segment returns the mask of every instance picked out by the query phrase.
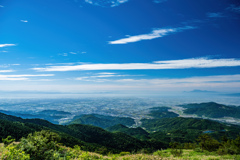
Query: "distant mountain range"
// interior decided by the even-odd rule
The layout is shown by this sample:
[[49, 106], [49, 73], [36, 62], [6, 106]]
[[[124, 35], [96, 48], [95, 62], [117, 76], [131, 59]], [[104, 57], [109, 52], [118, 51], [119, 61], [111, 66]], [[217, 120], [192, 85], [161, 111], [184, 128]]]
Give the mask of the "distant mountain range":
[[194, 89], [196, 90], [188, 91], [184, 91], [187, 93], [218, 93], [214, 91], [202, 90]]

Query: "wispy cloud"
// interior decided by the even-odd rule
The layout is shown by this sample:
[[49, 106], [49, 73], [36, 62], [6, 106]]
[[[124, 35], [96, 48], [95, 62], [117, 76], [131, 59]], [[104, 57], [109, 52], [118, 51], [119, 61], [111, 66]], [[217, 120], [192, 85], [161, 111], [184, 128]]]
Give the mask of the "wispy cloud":
[[169, 0], [153, 0], [154, 3], [162, 3], [167, 1]]
[[106, 78], [113, 78], [120, 77], [135, 76], [133, 75], [126, 75], [114, 73], [106, 72], [100, 72], [102, 73], [98, 73], [94, 75], [90, 76], [78, 77], [74, 79], [77, 80], [89, 81], [100, 82], [105, 82], [110, 80], [108, 79], [103, 79]]
[[117, 73], [106, 72], [102, 72], [97, 74], [104, 75], [115, 75]]
[[12, 46], [16, 46], [16, 44], [0, 44], [0, 47], [7, 47]]
[[8, 80], [13, 81], [24, 80], [28, 80], [30, 76], [31, 77], [45, 77], [54, 76], [54, 74], [43, 74], [33, 75], [29, 74], [25, 74], [23, 75], [0, 75], [0, 80]]
[[8, 68], [12, 66], [20, 66], [20, 64], [2, 64], [1, 63], [0, 68]]
[[[76, 55], [80, 53], [78, 52], [66, 52], [64, 53], [60, 53], [57, 55], [63, 56]], [[82, 52], [79, 54], [85, 54], [87, 52]]]
[[224, 14], [219, 12], [214, 13], [213, 12], [211, 13], [207, 13], [207, 17], [212, 18], [221, 18], [226, 16], [222, 15]]
[[209, 76], [202, 76], [186, 78], [174, 78], [156, 79], [121, 79], [116, 81], [119, 82], [125, 82], [138, 83], [142, 83], [159, 84], [182, 84], [199, 83], [197, 84], [204, 83], [225, 83], [240, 82], [240, 75], [238, 74], [234, 75], [227, 75]]
[[14, 72], [14, 70], [0, 70], [0, 73], [5, 73]]
[[226, 9], [232, 11], [234, 12], [239, 13], [240, 13], [240, 6], [232, 5]]
[[99, 0], [85, 0], [85, 2], [93, 5], [104, 7], [114, 7], [119, 6], [119, 5], [124, 3], [129, 1], [127, 0], [103, 0], [105, 1]]
[[231, 67], [240, 66], [240, 60], [236, 59], [218, 59], [198, 58], [195, 58], [191, 59], [174, 60], [164, 61], [157, 61], [150, 63], [133, 63], [103, 64], [86, 64], [67, 66], [51, 66], [44, 68], [32, 68], [33, 70], [40, 71], [69, 71], [90, 70], [142, 70], [163, 69], [177, 69], [198, 68], [206, 68], [227, 67]]
[[0, 8], [3, 8], [5, 6], [1, 5], [0, 4]]
[[138, 86], [140, 90], [158, 90], [165, 91], [163, 90], [170, 91], [176, 91], [181, 90], [181, 91], [185, 90], [200, 89], [209, 89], [217, 91], [221, 91], [236, 90], [236, 91], [240, 89], [240, 75], [238, 74], [236, 75], [227, 75], [207, 76], [203, 76], [184, 78], [178, 78], [148, 79], [124, 79], [116, 80], [115, 82], [123, 83], [122, 84], [122, 86], [131, 86], [136, 87]]
[[64, 56], [68, 56], [68, 53], [61, 53], [57, 55]]
[[27, 20], [19, 20], [22, 22], [27, 23], [29, 21]]
[[188, 26], [184, 26], [186, 27], [170, 28], [166, 28], [154, 29], [151, 33], [147, 34], [143, 34], [134, 36], [130, 36], [126, 38], [121, 39], [113, 41], [110, 41], [109, 44], [125, 44], [129, 43], [136, 42], [144, 40], [149, 40], [158, 38], [163, 37], [172, 33], [180, 32], [184, 30], [187, 30], [196, 28], [197, 27]]

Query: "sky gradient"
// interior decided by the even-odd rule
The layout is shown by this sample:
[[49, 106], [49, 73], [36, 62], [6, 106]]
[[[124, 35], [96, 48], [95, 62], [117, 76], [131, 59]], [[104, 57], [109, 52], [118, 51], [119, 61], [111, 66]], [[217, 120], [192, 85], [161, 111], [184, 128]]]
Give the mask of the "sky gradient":
[[239, 93], [240, 89], [240, 1], [234, 0], [103, 0], [0, 0], [0, 92], [37, 92], [86, 93], [147, 94], [167, 94], [188, 92], [196, 90], [209, 91], [221, 93]]

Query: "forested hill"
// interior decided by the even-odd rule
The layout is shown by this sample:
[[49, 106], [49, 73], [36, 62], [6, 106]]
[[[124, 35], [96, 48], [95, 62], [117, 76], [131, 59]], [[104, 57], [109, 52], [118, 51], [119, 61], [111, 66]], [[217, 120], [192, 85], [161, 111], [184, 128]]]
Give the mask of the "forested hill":
[[175, 113], [167, 111], [172, 108], [166, 107], [153, 107], [155, 108], [150, 108], [150, 111], [148, 115], [154, 118], [158, 119], [165, 118], [169, 118], [178, 117], [179, 115]]
[[127, 117], [117, 117], [109, 116], [94, 114], [90, 114], [88, 115], [83, 115], [74, 117], [74, 120], [69, 123], [70, 124], [86, 124], [95, 126], [100, 127], [106, 129], [104, 128], [110, 127], [115, 125], [120, 124], [128, 126], [133, 126], [131, 125], [135, 124], [134, 119]]
[[142, 127], [144, 128], [151, 133], [153, 133], [149, 135], [153, 138], [158, 139], [162, 136], [166, 134], [168, 138], [175, 139], [176, 141], [185, 142], [192, 142], [200, 135], [204, 133], [211, 133], [212, 136], [218, 139], [219, 139], [223, 136], [226, 135], [231, 138], [235, 138], [239, 135], [240, 131], [240, 130], [239, 126], [228, 125], [224, 124], [214, 121], [204, 119], [188, 118], [177, 117], [175, 118], [153, 119], [143, 119], [142, 122]]
[[221, 104], [219, 104], [214, 102], [210, 102], [208, 103], [196, 103], [184, 105], [181, 105], [182, 107], [187, 108], [184, 112], [186, 114], [195, 114], [199, 116], [203, 116], [211, 118], [220, 118], [227, 117], [240, 118], [240, 107], [233, 106], [229, 106]]
[[134, 137], [138, 139], [145, 140], [149, 139], [149, 133], [140, 127], [134, 128], [129, 128], [121, 124], [119, 124], [105, 129], [108, 131], [113, 132], [121, 132], [129, 135]]

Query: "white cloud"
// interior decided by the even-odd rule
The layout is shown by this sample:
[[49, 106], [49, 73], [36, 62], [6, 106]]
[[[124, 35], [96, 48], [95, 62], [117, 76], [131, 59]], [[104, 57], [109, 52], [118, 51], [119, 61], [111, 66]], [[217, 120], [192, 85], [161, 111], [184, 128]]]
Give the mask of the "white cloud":
[[64, 53], [60, 53], [57, 55], [64, 56], [68, 56], [70, 54], [75, 55], [79, 53], [80, 52], [66, 52]]
[[54, 74], [43, 74], [33, 75], [26, 74], [22, 75], [0, 75], [0, 80], [10, 80], [14, 81], [19, 80], [28, 80], [30, 76], [31, 77], [43, 77], [54, 76]]
[[3, 8], [5, 6], [1, 5], [0, 4], [0, 8]]
[[68, 53], [59, 53], [61, 54], [57, 54], [63, 56], [68, 56]]
[[[107, 79], [103, 79], [103, 78], [118, 77], [122, 77], [131, 76], [129, 75], [125, 75], [113, 73], [107, 72], [103, 72], [99, 73], [95, 74], [97, 75], [87, 76], [75, 78], [75, 80], [81, 80], [88, 81], [103, 82], [110, 81]], [[133, 76], [135, 75], [130, 75]]]
[[216, 13], [207, 13], [207, 17], [212, 18], [220, 18], [225, 17], [222, 13], [218, 12]]
[[0, 70], [0, 73], [5, 73], [14, 72], [14, 70]]
[[106, 72], [102, 72], [97, 74], [110, 75], [115, 75], [117, 73]]
[[29, 21], [27, 20], [19, 20], [22, 22], [27, 23]]
[[129, 1], [127, 0], [85, 0], [85, 2], [93, 5], [104, 7], [114, 7], [119, 6], [119, 5], [124, 3]]
[[109, 44], [125, 44], [129, 43], [136, 42], [144, 40], [149, 40], [159, 38], [167, 35], [171, 33], [181, 32], [181, 31], [190, 29], [194, 29], [196, 27], [188, 26], [184, 26], [186, 27], [170, 28], [166, 28], [154, 29], [151, 33], [147, 34], [138, 35], [134, 36], [129, 36], [126, 38], [121, 39], [113, 41], [110, 41]]
[[240, 66], [240, 60], [236, 59], [214, 59], [200, 58], [197, 58], [193, 59], [174, 60], [164, 61], [156, 61], [152, 63], [125, 63], [105, 64], [86, 64], [67, 66], [51, 66], [44, 68], [32, 68], [33, 70], [40, 71], [70, 71], [91, 70], [142, 70], [163, 69], [177, 69], [198, 68], [206, 68], [227, 67], [233, 67]]
[[0, 44], [0, 47], [7, 47], [12, 46], [16, 46], [16, 44]]

